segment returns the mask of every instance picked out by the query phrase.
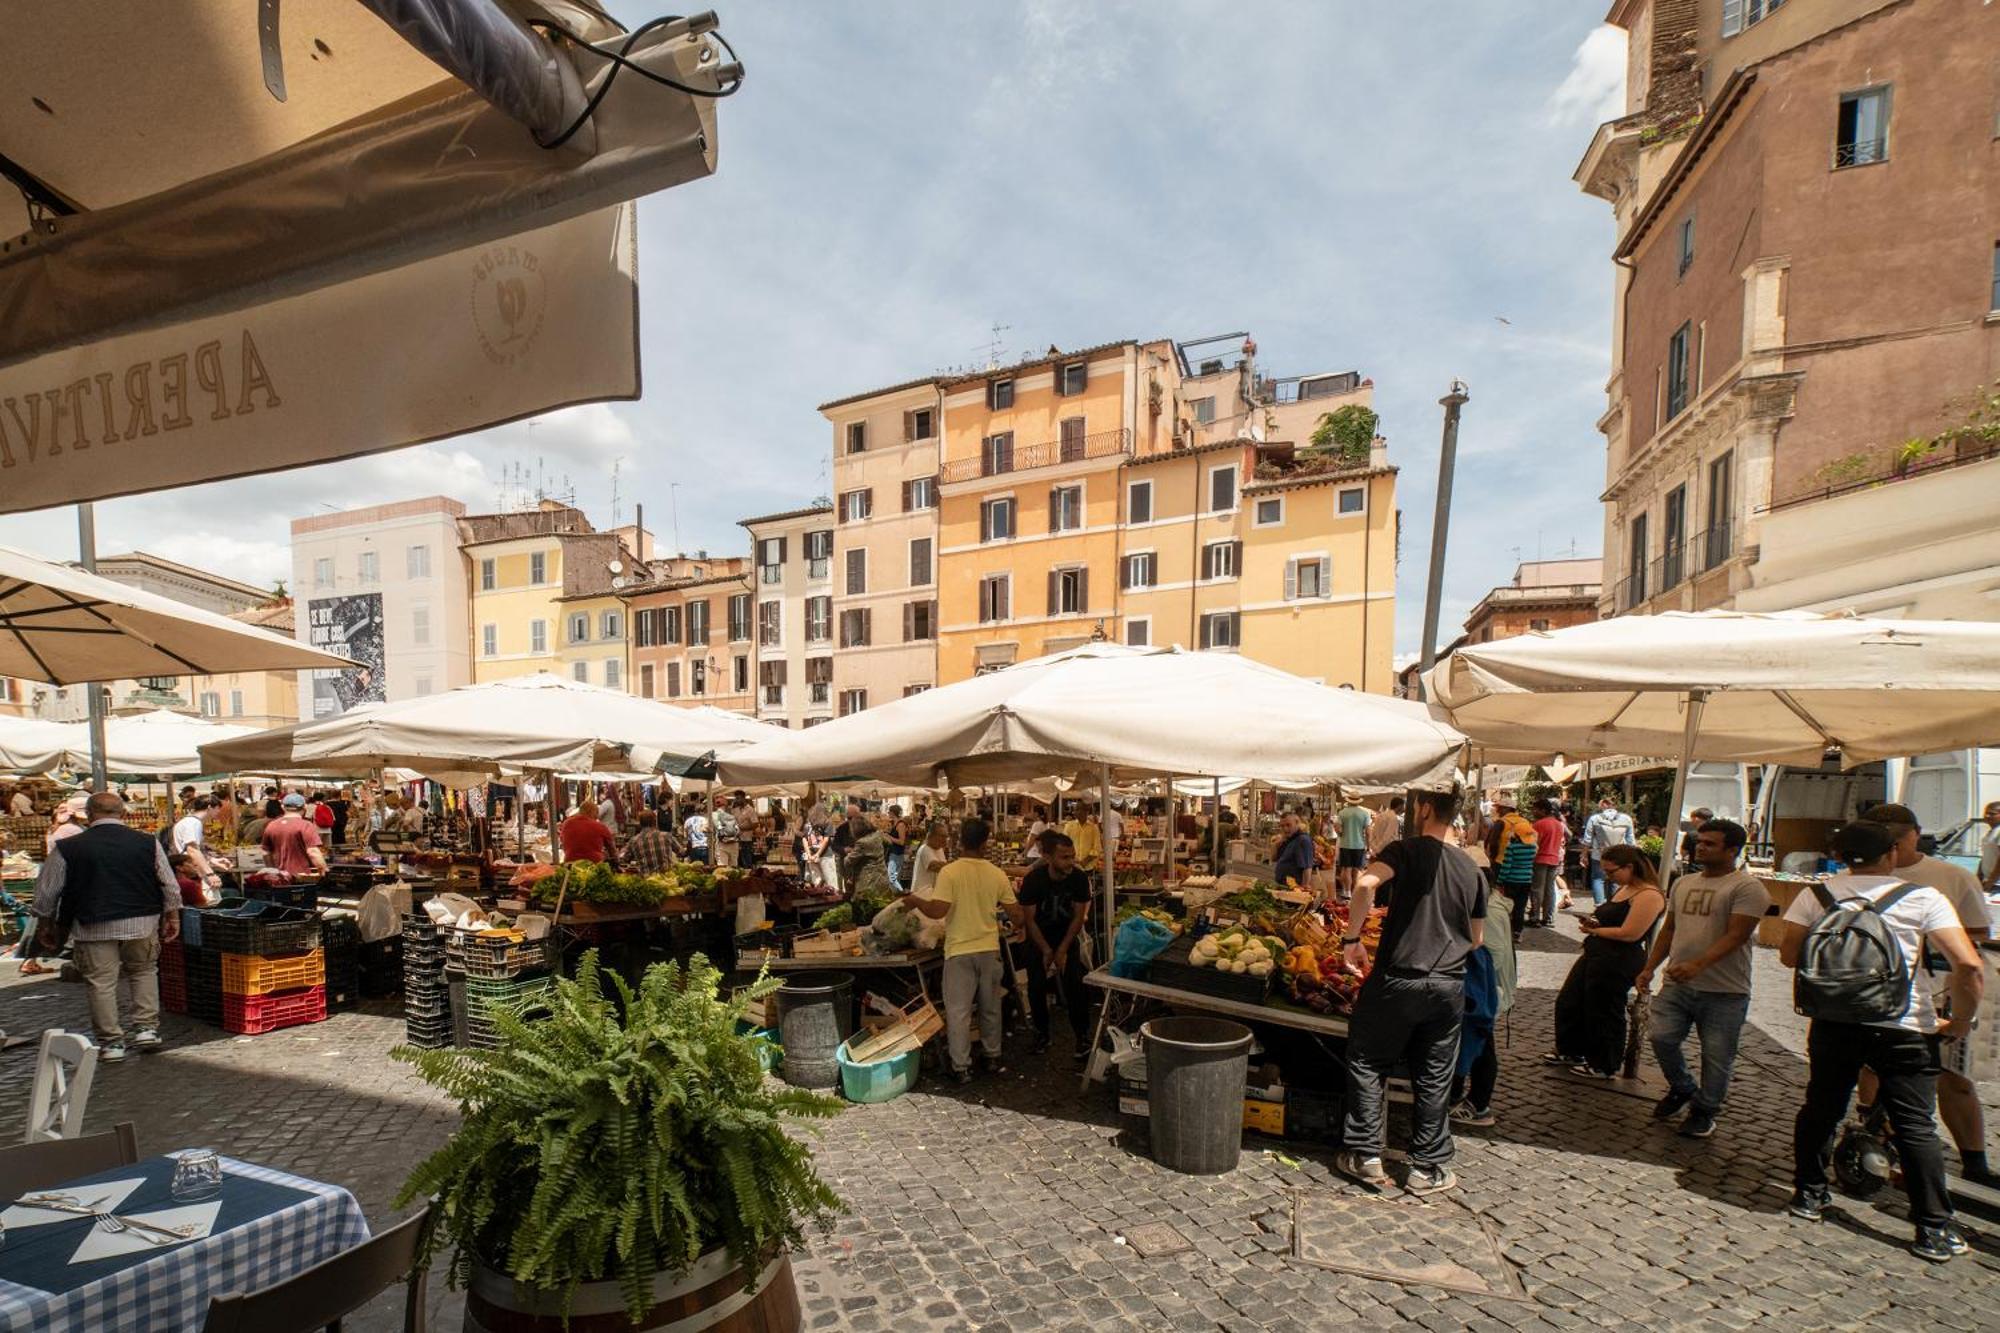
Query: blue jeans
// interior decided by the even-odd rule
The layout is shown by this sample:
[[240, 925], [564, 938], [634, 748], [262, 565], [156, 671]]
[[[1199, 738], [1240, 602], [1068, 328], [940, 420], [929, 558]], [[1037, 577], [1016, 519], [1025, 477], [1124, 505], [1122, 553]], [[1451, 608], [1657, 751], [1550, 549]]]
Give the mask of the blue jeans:
[[1593, 903], [1601, 906], [1607, 899], [1609, 895], [1606, 890], [1606, 880], [1601, 859], [1592, 855], [1588, 860], [1588, 876]]
[[[1724, 1103], [1749, 1003], [1748, 994], [1703, 991], [1684, 984], [1668, 983], [1650, 1005], [1650, 1039], [1656, 1060], [1672, 1091], [1691, 1096], [1695, 1109], [1716, 1115]], [[1691, 1030], [1699, 1030], [1702, 1069], [1699, 1087], [1691, 1075], [1682, 1049]]]

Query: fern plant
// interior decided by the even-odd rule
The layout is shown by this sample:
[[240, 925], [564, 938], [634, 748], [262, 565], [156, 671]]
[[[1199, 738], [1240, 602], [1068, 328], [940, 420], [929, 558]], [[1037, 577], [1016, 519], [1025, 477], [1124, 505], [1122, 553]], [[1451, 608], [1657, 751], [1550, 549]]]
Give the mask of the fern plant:
[[568, 1301], [580, 1283], [616, 1279], [635, 1325], [649, 1309], [649, 1290], [657, 1273], [685, 1273], [704, 1251], [721, 1244], [750, 1273], [776, 1248], [798, 1244], [807, 1225], [828, 1227], [842, 1203], [816, 1172], [809, 1149], [785, 1131], [788, 1118], [828, 1117], [843, 1105], [835, 1099], [766, 1083], [755, 1039], [737, 1031], [746, 1000], [772, 994], [780, 980], [765, 975], [730, 1002], [717, 998], [722, 975], [705, 957], [650, 967], [636, 991], [617, 975], [600, 971], [595, 950], [583, 955], [573, 979], [557, 978], [540, 1017], [500, 1007], [492, 1019], [501, 1043], [492, 1050], [395, 1050], [393, 1054], [459, 1101], [464, 1122], [452, 1140], [413, 1170], [396, 1203], [436, 1195], [438, 1219], [425, 1258], [447, 1238], [454, 1249], [449, 1275], [454, 1287], [469, 1280], [475, 1260]]

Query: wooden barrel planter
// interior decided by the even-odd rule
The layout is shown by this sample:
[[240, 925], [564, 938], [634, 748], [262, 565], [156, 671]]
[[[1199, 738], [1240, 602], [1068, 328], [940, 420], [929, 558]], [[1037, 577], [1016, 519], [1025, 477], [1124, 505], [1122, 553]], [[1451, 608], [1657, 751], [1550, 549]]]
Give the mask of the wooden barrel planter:
[[802, 1312], [788, 1254], [778, 1251], [753, 1275], [747, 1276], [721, 1247], [704, 1252], [687, 1274], [657, 1274], [652, 1286], [652, 1308], [638, 1324], [631, 1323], [624, 1296], [615, 1280], [580, 1284], [571, 1297], [566, 1323], [560, 1296], [519, 1283], [503, 1272], [476, 1265], [467, 1293], [463, 1333], [632, 1333], [632, 1329], [661, 1333], [797, 1333], [802, 1323]]

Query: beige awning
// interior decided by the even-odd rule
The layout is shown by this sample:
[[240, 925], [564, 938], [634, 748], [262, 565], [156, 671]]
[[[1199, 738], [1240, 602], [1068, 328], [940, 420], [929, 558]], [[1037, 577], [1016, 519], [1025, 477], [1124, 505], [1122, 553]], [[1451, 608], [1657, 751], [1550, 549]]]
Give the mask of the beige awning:
[[131, 678], [347, 667], [350, 661], [238, 621], [9, 548], [0, 546], [0, 675], [60, 685]]
[[1817, 764], [1825, 750], [1838, 747], [1846, 764], [2000, 743], [2000, 623], [1873, 620], [1807, 613], [1709, 612], [1630, 616], [1458, 648], [1429, 674], [1426, 692], [1476, 745], [1579, 759], [1602, 755], [1672, 755], [1676, 759]]
[[724, 786], [817, 780], [836, 784], [861, 778], [920, 787], [1002, 784], [1054, 776], [1096, 779], [1107, 764], [1114, 779], [1149, 780], [1161, 774], [1228, 778], [1246, 774], [1295, 786], [1335, 783], [1386, 785], [1449, 779], [1465, 738], [1421, 705], [1316, 684], [1235, 654], [1090, 644], [924, 692], [798, 733], [786, 732], [716, 760]]
[[[628, 36], [591, 7], [558, 0], [500, 6], [496, 0], [429, 0], [430, 17], [490, 24], [495, 43], [454, 62], [429, 32], [404, 37], [356, 0], [284, 0], [276, 41], [284, 98], [270, 90], [255, 5], [244, 0], [104, 0], [51, 7], [0, 0], [12, 36], [0, 48], [0, 173], [29, 197], [34, 224], [0, 251], [0, 513], [349, 457], [469, 431], [571, 403], [637, 396], [636, 244], [629, 200], [712, 172], [716, 145], [713, 100], [655, 82], [651, 74], [709, 94], [734, 85], [714, 36], [674, 24]], [[538, 112], [545, 128], [576, 109], [571, 139], [516, 119]], [[557, 41], [521, 26], [516, 10], [579, 38]], [[607, 50], [634, 62], [618, 78]], [[501, 56], [533, 66], [517, 78]]]

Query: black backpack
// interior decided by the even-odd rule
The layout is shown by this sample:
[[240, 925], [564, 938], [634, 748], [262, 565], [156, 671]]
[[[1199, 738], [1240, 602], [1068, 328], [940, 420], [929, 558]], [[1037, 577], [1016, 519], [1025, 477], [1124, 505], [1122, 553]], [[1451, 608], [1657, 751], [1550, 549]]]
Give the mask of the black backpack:
[[1857, 1024], [1890, 1022], [1902, 1017], [1910, 1007], [1912, 978], [1909, 963], [1884, 914], [1919, 886], [1903, 883], [1873, 903], [1859, 898], [1837, 901], [1823, 884], [1810, 886], [1823, 910], [1802, 943], [1795, 975], [1794, 1000], [1797, 1011], [1816, 1019]]

